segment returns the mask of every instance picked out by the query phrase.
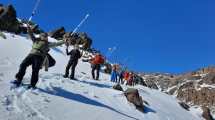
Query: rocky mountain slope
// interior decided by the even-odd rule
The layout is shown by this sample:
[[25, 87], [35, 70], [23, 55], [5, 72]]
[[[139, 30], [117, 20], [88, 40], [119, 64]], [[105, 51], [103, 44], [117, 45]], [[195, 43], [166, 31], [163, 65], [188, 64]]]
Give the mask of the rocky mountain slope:
[[208, 108], [211, 110], [211, 113], [215, 114], [215, 68], [214, 66], [210, 66], [195, 71], [177, 75], [171, 74], [163, 74], [159, 73], [147, 74], [141, 74], [141, 75], [146, 83], [150, 88], [159, 89], [164, 92], [171, 95], [175, 96], [175, 97], [191, 106], [199, 106], [205, 109]]

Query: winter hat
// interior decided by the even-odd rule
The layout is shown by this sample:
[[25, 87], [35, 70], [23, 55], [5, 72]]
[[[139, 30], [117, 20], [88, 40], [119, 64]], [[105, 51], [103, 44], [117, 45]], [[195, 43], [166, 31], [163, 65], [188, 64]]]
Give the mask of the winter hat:
[[48, 37], [48, 34], [47, 33], [40, 33], [40, 37], [46, 37], [44, 38]]

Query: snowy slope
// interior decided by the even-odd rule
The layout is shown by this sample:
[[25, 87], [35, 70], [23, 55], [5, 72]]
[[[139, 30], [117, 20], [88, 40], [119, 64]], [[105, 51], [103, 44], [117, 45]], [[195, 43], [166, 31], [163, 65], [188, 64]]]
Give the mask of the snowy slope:
[[[77, 67], [76, 77], [78, 80], [74, 80], [64, 79], [62, 76], [64, 72], [65, 65], [67, 64], [68, 58], [63, 54], [64, 50], [62, 46], [50, 52], [56, 60], [57, 62], [56, 66], [50, 69], [48, 73], [41, 70], [38, 86], [38, 90], [34, 91], [28, 90], [24, 90], [24, 88], [19, 88], [15, 91], [10, 90], [10, 81], [14, 79], [14, 74], [18, 71], [19, 65], [24, 58], [29, 52], [31, 48], [31, 41], [23, 37], [6, 33], [7, 39], [0, 38], [0, 111], [0, 120], [102, 120], [155, 120], [202, 120], [199, 116], [193, 113], [188, 112], [179, 106], [176, 99], [168, 95], [155, 90], [140, 86], [136, 86], [144, 100], [145, 100], [150, 104], [145, 107], [145, 113], [139, 112], [132, 104], [128, 103], [126, 99], [122, 94], [122, 92], [111, 89], [113, 83], [109, 82], [109, 76], [105, 74], [101, 74], [101, 81], [97, 81], [91, 80], [90, 71], [90, 64], [84, 63], [80, 61]], [[30, 66], [22, 82], [29, 83], [31, 72]], [[123, 86], [125, 90], [127, 86]]]

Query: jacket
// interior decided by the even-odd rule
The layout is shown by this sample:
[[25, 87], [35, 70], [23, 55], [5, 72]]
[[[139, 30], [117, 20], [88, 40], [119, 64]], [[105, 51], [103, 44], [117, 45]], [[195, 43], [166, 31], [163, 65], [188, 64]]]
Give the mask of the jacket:
[[44, 41], [39, 38], [37, 38], [34, 36], [32, 31], [30, 31], [28, 32], [30, 37], [33, 42], [32, 48], [30, 52], [30, 54], [38, 55], [44, 57], [45, 57], [48, 52], [49, 52], [50, 48], [53, 48], [61, 45], [65, 43], [63, 42], [65, 41], [61, 40], [58, 42], [48, 42]]
[[79, 50], [78, 49], [74, 49], [69, 52], [68, 53], [68, 49], [66, 49], [66, 54], [69, 55], [70, 55], [70, 61], [78, 61], [79, 57], [80, 59], [82, 55], [81, 54]]
[[100, 64], [104, 64], [104, 60], [105, 61], [103, 57], [100, 55], [96, 55], [91, 61], [92, 64], [96, 65]]

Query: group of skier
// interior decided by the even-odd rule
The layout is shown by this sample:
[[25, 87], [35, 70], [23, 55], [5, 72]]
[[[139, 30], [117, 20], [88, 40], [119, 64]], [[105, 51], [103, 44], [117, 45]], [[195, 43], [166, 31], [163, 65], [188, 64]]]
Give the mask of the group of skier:
[[113, 64], [112, 66], [111, 79], [110, 77], [111, 81], [111, 82], [115, 82], [115, 83], [128, 85], [133, 86], [135, 83], [135, 76], [133, 72], [129, 72], [128, 70], [125, 70], [121, 68], [120, 67], [118, 64]]
[[[19, 71], [18, 72], [15, 76], [16, 80], [15, 79], [14, 83], [16, 86], [20, 86], [21, 84], [26, 71], [27, 67], [31, 65], [32, 67], [32, 71], [31, 82], [28, 88], [36, 88], [36, 85], [38, 81], [39, 73], [40, 70], [44, 65], [46, 72], [50, 66], [51, 67], [55, 65], [55, 61], [49, 53], [48, 53], [51, 48], [54, 48], [60, 46], [64, 44], [66, 45], [66, 54], [71, 57], [70, 58], [67, 65], [65, 69], [65, 74], [62, 76], [65, 78], [76, 79], [75, 76], [75, 69], [77, 65], [79, 60], [83, 54], [84, 53], [80, 51], [79, 45], [76, 44], [71, 51], [68, 50], [69, 44], [69, 43], [68, 39], [64, 38], [62, 39], [64, 40], [60, 40], [57, 42], [49, 42], [48, 39], [48, 34], [46, 33], [41, 33], [37, 39], [34, 35], [32, 28], [28, 25], [27, 30], [27, 31], [33, 43], [32, 48], [30, 52], [20, 65]], [[111, 81], [119, 84], [134, 85], [135, 81], [135, 77], [133, 72], [129, 72], [128, 70], [121, 69], [119, 65], [117, 64], [112, 65]], [[95, 80], [99, 80], [99, 77], [101, 66], [105, 61], [105, 59], [100, 53], [96, 53], [96, 54], [87, 60], [87, 61], [91, 63], [91, 67], [92, 69], [91, 74], [93, 79]], [[69, 72], [71, 68], [71, 74], [69, 74], [70, 72]]]
[[[60, 46], [64, 44], [66, 45], [66, 54], [70, 56], [69, 62], [68, 63], [66, 67], [65, 73], [63, 76], [64, 78], [77, 79], [73, 76], [75, 76], [75, 69], [78, 63], [78, 60], [81, 58], [82, 54], [79, 49], [79, 45], [74, 45], [74, 47], [70, 52], [68, 49], [69, 45], [69, 41], [66, 39], [61, 40], [57, 42], [49, 42], [48, 39], [48, 34], [44, 33], [41, 33], [37, 39], [33, 34], [32, 28], [28, 25], [27, 30], [29, 35], [33, 43], [32, 48], [30, 52], [20, 65], [19, 71], [18, 72], [15, 76], [16, 80], [13, 82], [17, 87], [21, 85], [24, 76], [26, 71], [27, 67], [32, 66], [32, 71], [31, 82], [28, 88], [32, 88], [35, 89], [38, 81], [39, 72], [42, 67], [45, 66], [45, 70], [48, 70], [48, 67], [51, 67], [55, 65], [55, 61], [48, 52], [49, 52], [50, 48], [52, 48]], [[101, 66], [101, 64], [103, 64], [105, 60], [103, 56], [99, 53], [98, 53], [88, 61], [91, 63], [92, 71], [92, 77], [95, 81], [99, 79], [99, 74]], [[69, 71], [71, 68], [71, 73], [69, 76]], [[96, 77], [95, 74], [95, 70], [96, 72]]]

